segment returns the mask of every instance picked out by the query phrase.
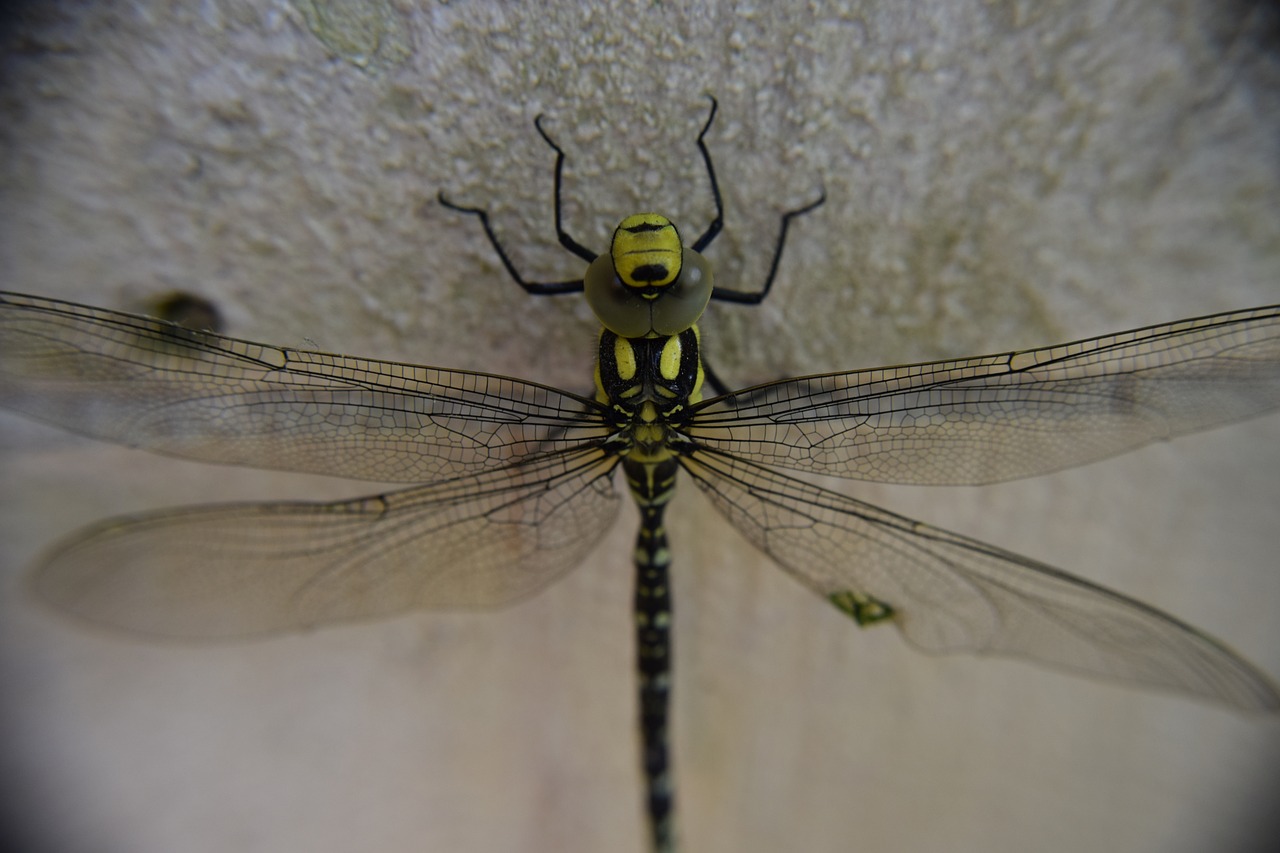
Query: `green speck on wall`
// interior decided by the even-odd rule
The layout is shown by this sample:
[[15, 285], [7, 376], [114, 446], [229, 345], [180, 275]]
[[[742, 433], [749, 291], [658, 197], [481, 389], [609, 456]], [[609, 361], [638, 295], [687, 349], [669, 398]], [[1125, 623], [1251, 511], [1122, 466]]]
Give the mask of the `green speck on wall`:
[[895, 614], [894, 608], [887, 603], [866, 594], [849, 591], [840, 591], [829, 595], [828, 598], [832, 604], [852, 618], [861, 626], [865, 627], [883, 621], [892, 619]]

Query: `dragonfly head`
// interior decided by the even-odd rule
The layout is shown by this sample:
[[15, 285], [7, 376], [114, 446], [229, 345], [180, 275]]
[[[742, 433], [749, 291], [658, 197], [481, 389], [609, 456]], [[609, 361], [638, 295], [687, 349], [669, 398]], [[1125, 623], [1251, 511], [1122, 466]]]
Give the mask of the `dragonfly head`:
[[603, 325], [620, 336], [631, 338], [670, 336], [690, 328], [701, 315], [711, 297], [712, 277], [709, 265], [698, 253], [683, 245], [674, 224], [664, 216], [646, 212], [625, 218], [615, 230], [609, 252], [596, 258], [584, 277], [587, 301]]

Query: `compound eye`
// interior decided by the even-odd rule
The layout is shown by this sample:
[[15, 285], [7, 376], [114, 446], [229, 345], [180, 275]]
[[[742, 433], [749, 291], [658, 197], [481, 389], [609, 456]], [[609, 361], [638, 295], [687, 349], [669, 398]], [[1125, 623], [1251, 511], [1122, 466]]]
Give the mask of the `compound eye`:
[[624, 285], [615, 272], [613, 260], [610, 254], [601, 254], [590, 264], [584, 278], [584, 292], [588, 303], [597, 318], [605, 328], [624, 338], [644, 338], [652, 333], [651, 310], [653, 306], [652, 301], [643, 297], [640, 291]]
[[679, 334], [695, 324], [707, 306], [713, 289], [713, 279], [710, 265], [700, 254], [685, 246], [683, 250], [683, 261], [680, 274], [676, 280], [662, 291], [652, 302], [651, 329], [658, 334], [665, 336]]
[[713, 288], [713, 277], [709, 263], [698, 252], [683, 247], [681, 274], [666, 287], [657, 291], [642, 291], [625, 285], [615, 273], [611, 256], [601, 255], [589, 266], [584, 278], [584, 291], [588, 303], [603, 326], [621, 337], [634, 338], [676, 335], [693, 326], [707, 307]]

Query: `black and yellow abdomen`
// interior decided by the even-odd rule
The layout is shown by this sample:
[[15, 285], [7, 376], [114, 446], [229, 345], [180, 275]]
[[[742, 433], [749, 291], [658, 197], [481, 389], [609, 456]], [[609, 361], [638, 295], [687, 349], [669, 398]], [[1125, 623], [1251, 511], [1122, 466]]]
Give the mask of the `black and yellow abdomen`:
[[703, 372], [699, 356], [699, 336], [695, 326], [677, 334], [665, 337], [626, 338], [604, 328], [600, 335], [596, 376], [597, 398], [611, 408], [618, 435], [626, 441], [621, 454], [625, 477], [642, 516], [634, 551], [636, 574], [634, 606], [642, 762], [648, 791], [646, 800], [654, 851], [675, 850], [673, 789], [669, 752], [669, 703], [672, 668], [670, 566], [670, 552], [664, 522], [664, 511], [674, 492], [681, 448], [689, 445], [678, 433], [685, 412], [701, 398]]

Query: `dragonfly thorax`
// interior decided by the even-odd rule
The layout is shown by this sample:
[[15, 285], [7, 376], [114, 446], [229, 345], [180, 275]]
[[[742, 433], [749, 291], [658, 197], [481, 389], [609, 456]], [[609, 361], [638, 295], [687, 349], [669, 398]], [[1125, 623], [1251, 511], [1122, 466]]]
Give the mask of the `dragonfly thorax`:
[[617, 416], [616, 425], [631, 438], [638, 455], [644, 457], [664, 457], [672, 434], [681, 419], [680, 413], [701, 400], [703, 372], [699, 356], [699, 335], [695, 326], [673, 336], [631, 339], [620, 336], [606, 328], [600, 332], [596, 375], [597, 399], [610, 406]]

